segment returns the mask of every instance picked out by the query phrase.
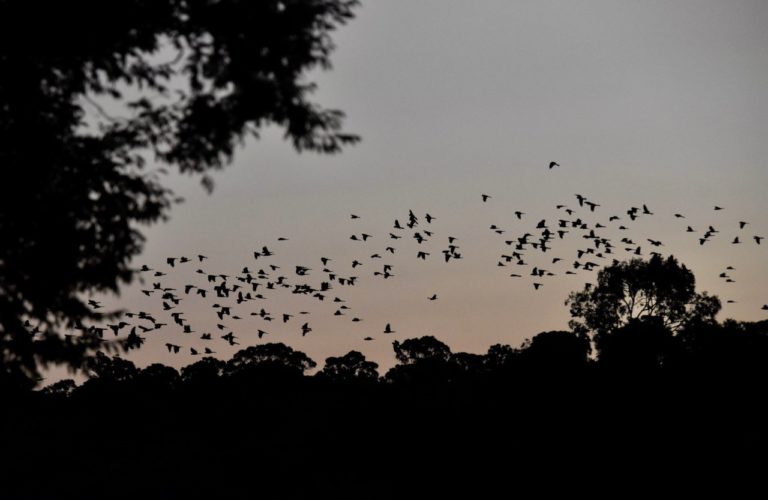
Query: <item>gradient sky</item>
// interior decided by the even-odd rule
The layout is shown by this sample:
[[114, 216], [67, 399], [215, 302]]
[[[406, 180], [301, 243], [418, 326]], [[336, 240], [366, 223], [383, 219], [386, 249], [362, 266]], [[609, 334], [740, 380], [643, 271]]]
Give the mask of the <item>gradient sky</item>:
[[[273, 262], [292, 280], [294, 265], [311, 266], [314, 279], [322, 267], [319, 256], [329, 257], [341, 276], [360, 275], [358, 286], [332, 290], [352, 307], [348, 316], [333, 317], [334, 306], [277, 295], [265, 302], [232, 308], [247, 319], [227, 322], [244, 346], [258, 343], [256, 328], [271, 332], [263, 341], [284, 342], [309, 354], [321, 367], [325, 358], [357, 349], [386, 369], [394, 363], [390, 341], [431, 334], [445, 341], [455, 351], [484, 352], [494, 343], [517, 344], [541, 331], [568, 328], [567, 294], [596, 278], [596, 272], [564, 276], [576, 249], [587, 246], [578, 236], [558, 244], [545, 256], [531, 253], [529, 267], [496, 267], [506, 238], [520, 236], [546, 218], [552, 227], [562, 215], [555, 204], [578, 208], [575, 192], [601, 204], [595, 213], [579, 212], [593, 225], [645, 202], [656, 215], [638, 220], [626, 234], [612, 225], [601, 233], [615, 242], [625, 235], [642, 244], [646, 257], [651, 249], [645, 238], [663, 240], [662, 252], [674, 254], [697, 275], [697, 287], [738, 303], [725, 305], [719, 319], [759, 320], [767, 316], [759, 307], [768, 301], [768, 240], [760, 247], [751, 240], [753, 234], [768, 236], [768, 140], [768, 3], [761, 1], [630, 1], [390, 0], [364, 2], [356, 19], [337, 33], [333, 71], [311, 76], [319, 82], [318, 102], [347, 112], [347, 130], [360, 134], [364, 141], [338, 156], [298, 155], [277, 129], [265, 130], [260, 141], [247, 141], [229, 168], [215, 174], [216, 190], [209, 197], [195, 178], [173, 177], [169, 184], [188, 200], [173, 211], [170, 222], [149, 228], [145, 252], [134, 262], [166, 271], [166, 256], [208, 254], [205, 271], [235, 275], [245, 265], [254, 271]], [[203, 330], [216, 333], [212, 302], [189, 299], [180, 306], [198, 334], [188, 337], [171, 327], [151, 336], [143, 349], [128, 357], [141, 366], [157, 361], [179, 367], [194, 361], [185, 347], [209, 345], [225, 359], [236, 351], [220, 340], [207, 345], [196, 338]], [[409, 209], [435, 216], [430, 260], [416, 260], [417, 243], [409, 236], [395, 243], [399, 253], [383, 260], [394, 265], [394, 278], [384, 281], [370, 275], [383, 264], [367, 258], [391, 243], [387, 236], [396, 217], [404, 223]], [[148, 310], [165, 319], [156, 299], [148, 299], [133, 285], [108, 302], [132, 310]], [[262, 307], [276, 314], [308, 309], [310, 316], [265, 325], [247, 314]], [[196, 262], [174, 269], [164, 280], [168, 287], [200, 282]], [[444, 264], [440, 252], [448, 235], [457, 236], [464, 260]], [[527, 275], [535, 264], [559, 273], [535, 292]], [[702, 248], [697, 239], [710, 223], [722, 232]], [[254, 261], [252, 253], [265, 244], [277, 253], [270, 261]], [[172, 356], [165, 351], [165, 341], [184, 345], [186, 353]], [[375, 236], [364, 244], [349, 240], [350, 235], [365, 232]], [[298, 325], [308, 320], [314, 330], [302, 339]], [[717, 277], [730, 264], [735, 284]], [[397, 332], [390, 337], [380, 333], [388, 321]], [[493, 223], [509, 232], [499, 236], [488, 229]], [[352, 272], [350, 265], [355, 257], [365, 264]], [[550, 265], [552, 256], [563, 256], [565, 263]], [[562, 166], [549, 172], [547, 165], [554, 159]], [[515, 220], [514, 210], [527, 212], [522, 221]], [[521, 272], [525, 279], [509, 278], [511, 272]], [[738, 233], [744, 244], [729, 244]], [[738, 232], [738, 220], [751, 222]], [[482, 204], [481, 192], [494, 197]], [[699, 232], [685, 233], [686, 224]]]

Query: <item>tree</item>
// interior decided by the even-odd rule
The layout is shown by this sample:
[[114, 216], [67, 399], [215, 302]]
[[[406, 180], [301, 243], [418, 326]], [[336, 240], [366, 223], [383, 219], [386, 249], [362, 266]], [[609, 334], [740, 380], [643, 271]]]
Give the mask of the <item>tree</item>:
[[648, 371], [674, 363], [680, 357], [681, 349], [680, 338], [674, 336], [669, 328], [665, 327], [659, 317], [632, 318], [627, 324], [616, 330], [609, 335], [604, 335], [597, 338], [596, 345], [600, 365], [616, 370], [621, 370], [627, 373], [644, 374]]
[[394, 341], [393, 346], [396, 358], [400, 364], [390, 369], [384, 378], [391, 383], [406, 384], [441, 384], [452, 381], [462, 374], [462, 369], [454, 362], [452, 352], [448, 346], [433, 336], [426, 336], [418, 338], [408, 339], [402, 342]]
[[393, 346], [396, 358], [401, 364], [410, 365], [422, 361], [438, 361], [447, 362], [451, 357], [451, 350], [447, 345], [437, 339], [433, 336], [425, 336], [418, 338], [408, 339], [402, 342], [394, 341]]
[[522, 345], [520, 352], [520, 361], [528, 368], [555, 373], [571, 372], [587, 365], [591, 348], [589, 340], [586, 335], [567, 331], [546, 331], [538, 334]]
[[[40, 361], [67, 362], [75, 365], [100, 345], [98, 337], [80, 323], [106, 317], [89, 307], [83, 296], [93, 292], [117, 292], [120, 284], [130, 282], [135, 272], [128, 264], [142, 250], [143, 238], [137, 226], [164, 220], [175, 199], [160, 177], [163, 169], [147, 172], [147, 161], [177, 167], [182, 173], [203, 174], [203, 184], [210, 189], [213, 183], [205, 173], [228, 164], [238, 143], [270, 123], [280, 126], [297, 150], [336, 153], [359, 138], [342, 131], [343, 112], [320, 107], [309, 99], [316, 85], [303, 77], [311, 68], [330, 68], [331, 32], [352, 18], [358, 0], [156, 0], [116, 0], [104, 3], [82, 1], [8, 0], [0, 3], [0, 163], [4, 169], [0, 182], [0, 353], [3, 379], [36, 380]], [[77, 349], [64, 349], [63, 334], [74, 327], [80, 330], [74, 338]], [[49, 341], [46, 350], [38, 349], [41, 341]]]
[[226, 364], [223, 375], [230, 376], [236, 376], [245, 374], [249, 376], [255, 375], [260, 377], [267, 378], [300, 377], [306, 371], [315, 367], [316, 363], [303, 352], [297, 351], [282, 343], [268, 343], [248, 347], [237, 352]]
[[318, 374], [321, 378], [325, 378], [332, 382], [375, 381], [378, 379], [378, 364], [374, 362], [368, 361], [362, 353], [353, 350], [341, 357], [331, 357], [327, 358], [324, 368]]
[[672, 256], [664, 259], [655, 254], [649, 261], [635, 259], [625, 262], [618, 262], [599, 271], [596, 285], [587, 284], [582, 291], [571, 293], [566, 302], [572, 315], [571, 328], [578, 332], [591, 332], [598, 336], [606, 335], [628, 324], [632, 319], [659, 318], [663, 327], [675, 333], [691, 322], [713, 322], [721, 306], [718, 297], [696, 292], [694, 274]]
[[88, 360], [88, 367], [87, 372], [91, 379], [99, 379], [111, 382], [125, 382], [133, 380], [139, 373], [139, 371], [133, 362], [117, 357], [112, 357], [108, 356], [102, 352], [98, 352], [94, 357]]
[[197, 386], [210, 386], [216, 384], [223, 374], [226, 364], [224, 361], [208, 356], [207, 356], [194, 363], [186, 366], [181, 369], [181, 378], [184, 383]]
[[519, 351], [508, 345], [499, 344], [495, 344], [490, 346], [485, 358], [484, 362], [488, 369], [494, 371], [507, 371], [512, 368], [519, 357]]
[[153, 363], [140, 371], [135, 378], [139, 391], [144, 394], [161, 393], [172, 393], [179, 385], [181, 381], [181, 377], [178, 371], [172, 367], [158, 363]]

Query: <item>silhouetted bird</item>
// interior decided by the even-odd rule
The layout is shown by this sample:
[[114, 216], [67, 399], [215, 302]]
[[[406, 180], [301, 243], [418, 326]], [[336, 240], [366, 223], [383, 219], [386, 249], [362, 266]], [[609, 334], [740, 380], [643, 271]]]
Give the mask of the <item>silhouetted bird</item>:
[[304, 266], [296, 266], [295, 269], [296, 274], [302, 276], [306, 275], [311, 269]]
[[165, 345], [170, 353], [179, 353], [180, 351], [181, 346], [169, 343], [166, 343]]
[[549, 163], [549, 169], [551, 169], [556, 166], [560, 166], [559, 164], [553, 161]]
[[312, 331], [312, 329], [313, 328], [309, 327], [308, 323], [304, 323], [301, 327], [301, 332], [303, 337], [304, 336], [308, 333]]
[[642, 206], [643, 210], [643, 214], [648, 215], [654, 215], [654, 213], [650, 211], [648, 207], [644, 204]]
[[482, 200], [483, 202], [487, 202], [487, 200], [491, 198], [491, 196], [486, 194], [482, 194]]
[[395, 333], [395, 331], [391, 329], [391, 327], [390, 323], [387, 323], [386, 325], [383, 333], [387, 334], [394, 333]]

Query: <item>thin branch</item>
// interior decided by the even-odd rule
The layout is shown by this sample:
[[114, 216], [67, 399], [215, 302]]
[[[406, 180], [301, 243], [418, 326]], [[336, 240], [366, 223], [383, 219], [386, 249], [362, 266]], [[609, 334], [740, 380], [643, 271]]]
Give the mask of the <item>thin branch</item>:
[[126, 120], [123, 118], [116, 118], [110, 115], [105, 111], [101, 105], [96, 102], [87, 95], [83, 93], [83, 98], [90, 104], [105, 118], [110, 121], [114, 123], [118, 123]]

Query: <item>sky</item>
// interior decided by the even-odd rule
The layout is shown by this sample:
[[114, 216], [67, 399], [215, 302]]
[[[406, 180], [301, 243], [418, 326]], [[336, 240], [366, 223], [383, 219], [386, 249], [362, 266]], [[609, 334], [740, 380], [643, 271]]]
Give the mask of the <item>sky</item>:
[[[595, 280], [597, 271], [567, 275], [578, 249], [590, 245], [574, 230], [545, 254], [529, 250], [523, 265], [498, 266], [501, 254], [512, 251], [504, 240], [542, 231], [535, 226], [544, 218], [552, 231], [563, 217], [608, 226], [599, 232], [616, 244], [616, 255], [593, 259], [601, 265], [631, 257], [619, 240], [626, 236], [641, 246], [645, 258], [653, 250], [674, 255], [697, 275], [697, 289], [719, 295], [725, 304], [719, 319], [760, 320], [768, 315], [759, 308], [768, 301], [768, 240], [757, 246], [751, 236], [768, 236], [768, 140], [768, 3], [761, 1], [651, 1], [370, 0], [363, 3], [355, 19], [336, 33], [332, 70], [307, 76], [319, 83], [317, 102], [347, 112], [346, 130], [362, 135], [362, 142], [337, 155], [298, 154], [275, 127], [263, 130], [261, 140], [247, 140], [229, 167], [214, 174], [215, 190], [208, 196], [195, 177], [170, 177], [168, 183], [187, 200], [172, 211], [170, 221], [145, 229], [145, 251], [133, 261], [168, 273], [162, 283], [179, 288], [182, 309], [196, 333], [186, 335], [172, 325], [150, 335], [144, 348], [127, 356], [141, 366], [157, 361], [179, 367], [194, 361], [187, 348], [209, 346], [226, 360], [239, 348], [264, 342], [282, 342], [305, 352], [322, 366], [324, 359], [358, 349], [385, 370], [394, 363], [391, 341], [433, 334], [455, 350], [482, 353], [495, 343], [516, 345], [542, 331], [568, 328], [567, 294]], [[324, 303], [275, 291], [268, 299], [231, 306], [243, 319], [224, 322], [241, 343], [233, 348], [221, 340], [212, 300], [183, 295], [183, 284], [206, 285], [197, 269], [234, 276], [246, 266], [254, 272], [273, 263], [293, 283], [296, 264], [311, 268], [308, 279], [318, 284], [322, 277], [321, 255], [333, 259], [329, 264], [340, 276], [359, 276], [355, 287], [334, 286]], [[130, 310], [144, 310], [168, 320], [157, 299], [141, 294], [154, 280], [148, 275], [145, 283], [128, 286], [104, 303]], [[441, 257], [449, 236], [455, 237], [462, 259], [445, 263]], [[207, 255], [206, 262], [167, 267], [165, 257]], [[395, 218], [405, 225], [409, 209], [419, 217], [419, 225], [409, 232], [392, 230]], [[644, 204], [655, 214], [630, 223], [625, 210]], [[530, 273], [534, 265], [555, 273], [536, 280], [544, 285], [535, 291]], [[600, 205], [593, 213], [578, 204], [577, 193]], [[710, 224], [720, 231], [703, 246], [698, 240]], [[263, 307], [277, 318], [270, 323], [249, 314]], [[435, 235], [420, 246], [411, 234], [426, 229]], [[392, 279], [372, 275], [386, 263], [393, 264]], [[276, 255], [255, 260], [253, 252], [266, 244]], [[344, 316], [334, 316], [336, 295], [349, 307]], [[168, 354], [165, 342], [183, 345], [181, 354]], [[283, 311], [297, 314], [284, 325], [278, 320]], [[730, 264], [732, 284], [718, 277]], [[373, 236], [364, 243], [349, 239], [364, 232]], [[313, 331], [302, 337], [299, 325], [309, 322]], [[198, 339], [203, 331], [215, 335], [210, 344]], [[425, 261], [415, 258], [419, 249], [431, 253]], [[390, 244], [398, 249], [393, 256], [383, 251]], [[568, 217], [560, 203], [577, 212]], [[396, 333], [382, 334], [387, 322]], [[436, 218], [430, 225], [424, 219], [426, 212]], [[664, 242], [653, 248], [647, 238]], [[405, 236], [391, 241], [390, 231]], [[269, 332], [260, 341], [256, 329]], [[750, 223], [739, 231], [738, 221]]]

